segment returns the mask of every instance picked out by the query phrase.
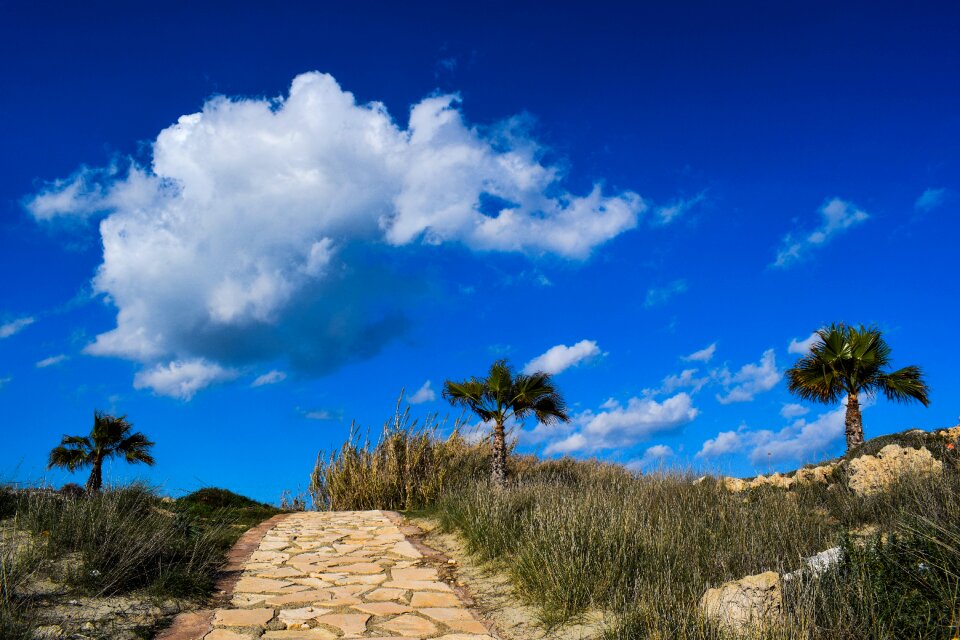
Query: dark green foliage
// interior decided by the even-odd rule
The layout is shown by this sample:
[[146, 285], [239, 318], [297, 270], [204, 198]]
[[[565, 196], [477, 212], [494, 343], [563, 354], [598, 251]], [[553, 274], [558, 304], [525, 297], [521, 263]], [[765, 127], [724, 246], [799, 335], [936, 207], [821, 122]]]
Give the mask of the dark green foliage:
[[5, 485], [0, 485], [0, 520], [10, 517], [16, 512], [16, 507], [17, 501], [15, 492], [12, 488]]
[[225, 489], [208, 487], [200, 489], [177, 500], [178, 505], [201, 505], [208, 508], [219, 509], [229, 508], [236, 509], [270, 507], [253, 500]]

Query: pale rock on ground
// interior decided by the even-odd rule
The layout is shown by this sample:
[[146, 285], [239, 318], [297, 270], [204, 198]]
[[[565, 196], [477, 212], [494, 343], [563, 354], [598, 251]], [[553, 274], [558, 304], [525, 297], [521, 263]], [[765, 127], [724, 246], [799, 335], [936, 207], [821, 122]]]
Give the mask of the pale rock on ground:
[[741, 633], [754, 629], [767, 627], [779, 620], [783, 610], [782, 586], [779, 573], [770, 571], [725, 583], [719, 587], [707, 590], [701, 599], [700, 606], [705, 617], [714, 621], [721, 627], [733, 633]]

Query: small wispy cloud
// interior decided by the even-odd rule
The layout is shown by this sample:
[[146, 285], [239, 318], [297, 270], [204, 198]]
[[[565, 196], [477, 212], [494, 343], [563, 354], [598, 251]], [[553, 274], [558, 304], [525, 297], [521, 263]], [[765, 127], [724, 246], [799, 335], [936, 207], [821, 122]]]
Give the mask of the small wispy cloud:
[[693, 208], [705, 200], [706, 198], [705, 192], [702, 192], [693, 197], [686, 199], [678, 198], [667, 205], [656, 208], [654, 212], [654, 224], [665, 225], [670, 223], [686, 214]]
[[339, 419], [339, 415], [324, 409], [316, 410], [304, 413], [304, 417], [311, 420], [322, 421], [330, 421]]
[[57, 365], [69, 359], [68, 355], [62, 354], [52, 356], [41, 360], [36, 363], [36, 368], [45, 368]]
[[529, 374], [540, 371], [552, 374], [556, 374], [601, 355], [601, 351], [595, 340], [583, 340], [571, 346], [559, 345], [552, 347], [544, 353], [528, 362], [524, 367], [523, 372]]
[[715, 354], [716, 348], [716, 341], [708, 346], [702, 349], [685, 356], [682, 356], [681, 359], [686, 361], [709, 362]]
[[925, 213], [941, 206], [947, 201], [950, 192], [945, 188], [928, 188], [917, 199], [914, 204], [914, 210], [918, 212]]
[[862, 223], [869, 218], [868, 214], [851, 203], [835, 197], [822, 206], [819, 211], [822, 219], [820, 226], [810, 233], [798, 235], [791, 233], [785, 236], [773, 266], [783, 268], [803, 259], [812, 251], [827, 244], [831, 239], [852, 227]]
[[436, 393], [431, 387], [431, 381], [427, 380], [413, 395], [408, 397], [408, 402], [415, 405], [433, 401], [436, 399]]
[[0, 325], [0, 339], [9, 338], [35, 322], [35, 318], [31, 317], [23, 317]]
[[273, 370], [257, 377], [251, 384], [250, 387], [257, 387], [275, 384], [281, 382], [287, 378], [287, 374], [278, 370]]
[[0, 377], [0, 389], [3, 389], [8, 383], [12, 381], [13, 378], [8, 376], [9, 377]]
[[648, 290], [644, 304], [645, 308], [650, 308], [662, 305], [674, 297], [687, 291], [688, 287], [686, 281], [682, 279], [678, 279], [662, 287], [655, 287]]

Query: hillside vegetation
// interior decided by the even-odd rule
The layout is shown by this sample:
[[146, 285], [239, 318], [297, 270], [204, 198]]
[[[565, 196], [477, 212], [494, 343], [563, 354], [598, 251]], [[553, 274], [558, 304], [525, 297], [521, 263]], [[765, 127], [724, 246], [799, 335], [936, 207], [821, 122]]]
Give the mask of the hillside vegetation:
[[[531, 457], [510, 456], [508, 486], [503, 490], [490, 484], [490, 445], [455, 430], [449, 437], [440, 437], [441, 425], [434, 417], [421, 426], [404, 414], [388, 422], [380, 440], [353, 438], [339, 451], [318, 461], [311, 485], [317, 504], [337, 509], [409, 509], [438, 520], [444, 529], [459, 534], [474, 557], [509, 575], [517, 595], [537, 607], [541, 624], [548, 629], [572, 623], [600, 610], [616, 621], [604, 631], [607, 639], [752, 637], [794, 639], [841, 639], [956, 638], [960, 623], [960, 464], [953, 441], [946, 435], [908, 433], [863, 445], [819, 474], [823, 482], [768, 483], [732, 490], [723, 479], [664, 472], [639, 477], [616, 465], [568, 460], [541, 461]], [[783, 584], [783, 612], [763, 625], [736, 632], [704, 616], [699, 602], [707, 589], [765, 570], [785, 574], [803, 568], [803, 558], [839, 546], [838, 563]], [[861, 494], [848, 487], [849, 461], [896, 443], [904, 448], [930, 447], [943, 470], [936, 474], [903, 474], [876, 493]]]
[[38, 628], [45, 638], [69, 637], [82, 632], [84, 637], [123, 638], [148, 638], [177, 611], [192, 608], [209, 597], [227, 550], [247, 528], [277, 513], [276, 509], [220, 489], [204, 489], [175, 501], [141, 485], [108, 488], [99, 493], [87, 493], [75, 485], [68, 485], [64, 490], [0, 488], [0, 639], [13, 640], [32, 638]]

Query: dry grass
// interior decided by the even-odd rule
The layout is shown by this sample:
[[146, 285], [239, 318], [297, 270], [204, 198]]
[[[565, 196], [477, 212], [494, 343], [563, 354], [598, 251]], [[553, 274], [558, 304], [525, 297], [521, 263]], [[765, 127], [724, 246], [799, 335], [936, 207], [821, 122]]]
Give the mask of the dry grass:
[[[538, 610], [541, 623], [548, 629], [574, 622], [593, 609], [615, 613], [619, 623], [607, 632], [608, 639], [672, 638], [725, 638], [721, 630], [702, 618], [697, 603], [706, 589], [727, 581], [769, 570], [783, 573], [800, 568], [802, 558], [839, 544], [844, 549], [843, 562], [818, 578], [793, 582], [787, 591], [785, 620], [756, 636], [774, 639], [847, 639], [955, 638], [960, 618], [960, 463], [955, 459], [942, 477], [906, 479], [884, 494], [864, 499], [841, 487], [811, 487], [795, 491], [764, 487], [735, 495], [713, 480], [698, 481], [681, 473], [637, 476], [618, 466], [568, 460], [542, 462], [529, 457], [511, 457], [511, 487], [501, 491], [488, 484], [489, 449], [484, 442], [473, 446], [455, 430], [448, 438], [434, 417], [420, 427], [400, 411], [377, 442], [354, 438], [313, 472], [317, 503], [335, 509], [424, 509], [464, 540], [472, 554], [509, 574], [517, 592]], [[874, 523], [875, 538], [852, 540], [847, 531]]]

